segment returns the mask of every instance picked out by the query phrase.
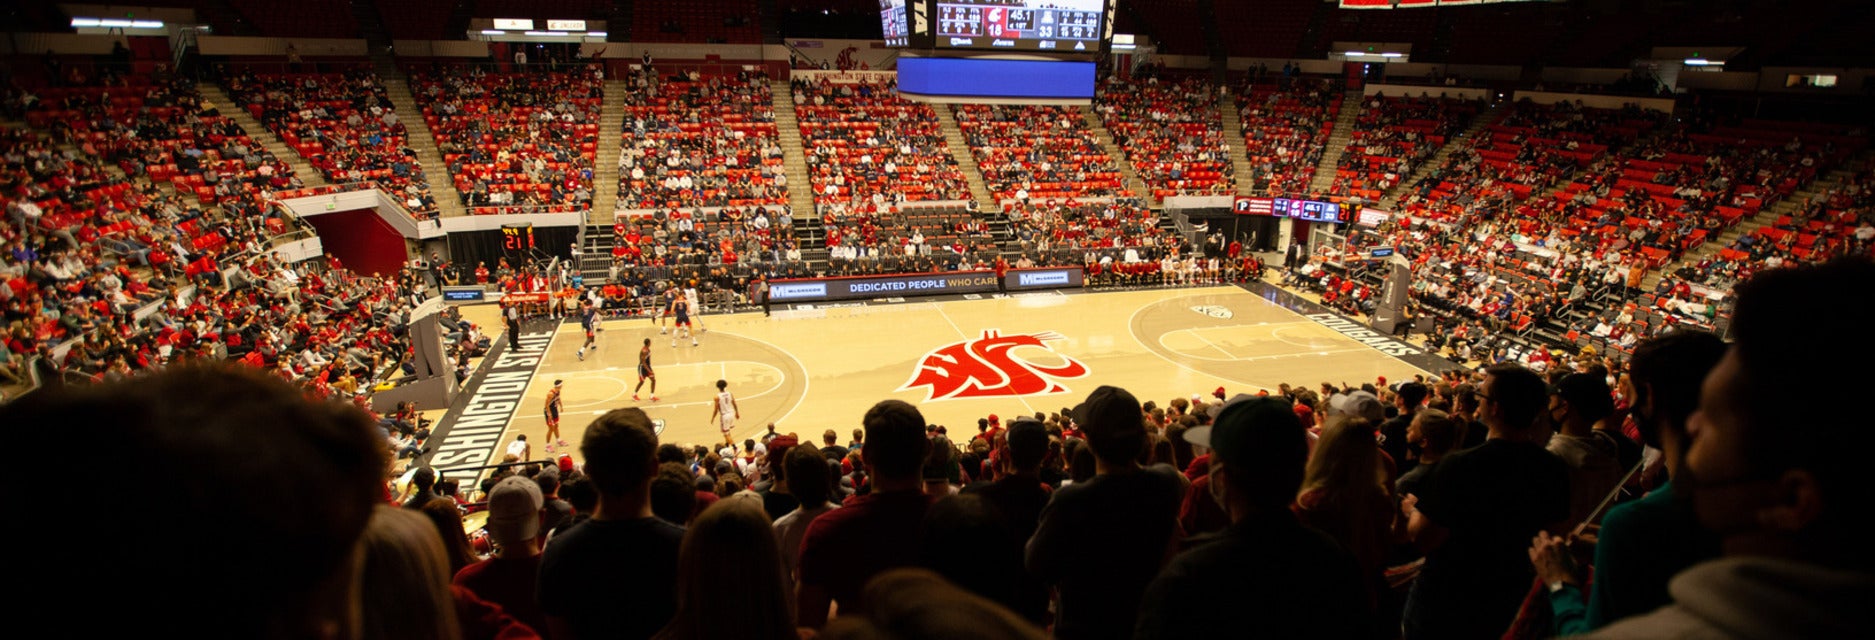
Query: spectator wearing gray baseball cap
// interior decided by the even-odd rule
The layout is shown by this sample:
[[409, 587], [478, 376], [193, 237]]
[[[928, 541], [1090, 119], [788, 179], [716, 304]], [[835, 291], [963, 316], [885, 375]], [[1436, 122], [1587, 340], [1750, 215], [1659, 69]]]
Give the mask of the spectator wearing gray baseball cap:
[[1303, 479], [1308, 452], [1306, 433], [1287, 401], [1269, 397], [1241, 397], [1227, 404], [1211, 426], [1187, 430], [1186, 440], [1211, 449], [1210, 498], [1224, 506], [1233, 524], [1223, 532], [1194, 539], [1192, 548], [1174, 558], [1149, 587], [1142, 602], [1134, 637], [1140, 639], [1205, 637], [1220, 629], [1253, 629], [1270, 637], [1352, 638], [1371, 637], [1372, 616], [1359, 569], [1353, 557], [1329, 536], [1301, 524], [1290, 508]]
[[548, 628], [536, 595], [536, 587], [540, 566], [539, 532], [545, 500], [537, 481], [521, 476], [510, 476], [497, 483], [489, 493], [487, 530], [492, 540], [499, 548], [496, 555], [463, 568], [453, 577], [453, 583], [472, 592], [481, 599], [500, 605], [506, 612], [537, 630]]

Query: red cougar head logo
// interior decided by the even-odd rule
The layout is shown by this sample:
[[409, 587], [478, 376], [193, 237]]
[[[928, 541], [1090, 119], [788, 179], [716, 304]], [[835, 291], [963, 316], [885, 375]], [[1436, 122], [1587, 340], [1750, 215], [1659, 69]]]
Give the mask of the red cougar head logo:
[[1050, 378], [1079, 378], [1087, 375], [1088, 368], [1076, 359], [1057, 354], [1064, 361], [1058, 366], [1041, 366], [1012, 355], [1011, 351], [1020, 347], [1033, 347], [1054, 352], [1046, 343], [1064, 338], [1054, 333], [1003, 335], [996, 329], [985, 329], [980, 339], [955, 343], [931, 351], [921, 360], [911, 378], [898, 390], [903, 391], [923, 386], [929, 388], [926, 401], [943, 399], [1035, 395], [1066, 393], [1070, 389]]

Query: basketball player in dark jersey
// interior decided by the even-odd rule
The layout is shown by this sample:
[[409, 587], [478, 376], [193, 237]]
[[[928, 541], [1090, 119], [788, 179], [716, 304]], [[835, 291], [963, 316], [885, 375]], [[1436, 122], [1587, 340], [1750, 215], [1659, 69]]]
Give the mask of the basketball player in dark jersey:
[[649, 380], [651, 388], [651, 401], [658, 401], [656, 394], [656, 377], [651, 364], [650, 356], [651, 352], [650, 347], [651, 339], [645, 338], [639, 354], [637, 371], [638, 375], [637, 385], [634, 389], [632, 399], [636, 401], [640, 400], [638, 392]]
[[544, 411], [547, 428], [547, 439], [549, 443], [545, 450], [549, 453], [554, 453], [554, 444], [563, 447], [568, 447], [567, 443], [561, 438], [559, 429], [561, 413], [563, 408], [562, 391], [563, 380], [555, 380], [554, 385], [549, 391], [545, 402]]
[[582, 362], [588, 347], [596, 351], [596, 334], [598, 319], [598, 311], [589, 299], [583, 303], [579, 316], [585, 335], [585, 342], [576, 354]]
[[676, 348], [678, 339], [683, 338], [690, 339], [693, 347], [699, 345], [691, 331], [691, 324], [689, 304], [686, 298], [680, 295], [675, 298], [674, 307], [675, 320], [671, 346]]

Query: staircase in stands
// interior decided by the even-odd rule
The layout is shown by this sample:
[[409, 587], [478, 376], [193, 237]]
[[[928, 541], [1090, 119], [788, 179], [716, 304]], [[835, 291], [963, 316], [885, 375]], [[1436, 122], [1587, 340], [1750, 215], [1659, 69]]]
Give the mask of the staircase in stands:
[[1356, 121], [1365, 107], [1362, 90], [1354, 89], [1346, 92], [1339, 115], [1332, 130], [1321, 160], [1318, 165], [1310, 183], [1310, 192], [1315, 193], [1326, 193], [1332, 188], [1340, 160], [1350, 143]]
[[784, 170], [788, 183], [789, 205], [794, 218], [795, 238], [804, 260], [814, 265], [823, 265], [827, 255], [825, 248], [825, 231], [814, 203], [814, 188], [811, 181], [791, 86], [786, 80], [771, 81], [771, 92], [778, 142], [783, 152]]
[[228, 117], [245, 130], [249, 136], [276, 157], [287, 162], [305, 186], [323, 186], [329, 182], [292, 148], [254, 118], [242, 105], [238, 104], [219, 87], [208, 83], [198, 83], [197, 88], [205, 100], [218, 106], [221, 114]]
[[614, 79], [605, 81], [603, 88], [604, 93], [594, 164], [592, 220], [609, 226], [614, 213], [618, 207], [618, 193], [621, 186], [619, 164], [625, 115], [624, 108], [628, 92], [624, 81]]
[[1249, 160], [1240, 114], [1234, 95], [1222, 93], [1217, 99], [1217, 105], [1221, 118], [1225, 143], [1229, 151], [1235, 177], [1235, 193], [1239, 195], [1249, 195], [1253, 193], [1252, 177], [1253, 167]]
[[418, 161], [424, 168], [425, 177], [441, 217], [466, 215], [467, 211], [454, 186], [453, 179], [411, 89], [407, 77], [387, 54], [372, 55], [375, 71], [406, 129], [407, 144], [418, 153]]
[[990, 194], [978, 164], [970, 150], [966, 139], [954, 116], [952, 109], [941, 105], [934, 105], [934, 110], [940, 123], [948, 149], [965, 177], [972, 199], [976, 201], [980, 212], [992, 214], [1002, 211], [1002, 207]]
[[1470, 141], [1487, 127], [1499, 121], [1512, 104], [1507, 100], [1501, 100], [1477, 115], [1466, 130], [1453, 137], [1432, 156], [1422, 163], [1407, 177], [1401, 180], [1384, 194], [1380, 202], [1381, 208], [1392, 208], [1412, 188], [1443, 164], [1457, 149], [1464, 148]]
[[1138, 175], [1129, 158], [1117, 144], [1109, 130], [1105, 128], [1103, 122], [1091, 104], [1081, 106], [1081, 110], [1089, 130], [1106, 153], [1118, 167], [1122, 176], [1123, 188], [1134, 192], [1147, 203], [1150, 208], [1157, 209], [1161, 208], [1161, 203], [1148, 184]]
[[628, 92], [624, 80], [611, 79], [604, 83], [600, 127], [594, 161], [593, 200], [581, 240], [581, 259], [579, 268], [586, 283], [606, 283], [613, 245], [612, 226], [618, 206], [618, 193], [621, 187], [618, 159], [620, 154], [625, 115], [624, 108]]

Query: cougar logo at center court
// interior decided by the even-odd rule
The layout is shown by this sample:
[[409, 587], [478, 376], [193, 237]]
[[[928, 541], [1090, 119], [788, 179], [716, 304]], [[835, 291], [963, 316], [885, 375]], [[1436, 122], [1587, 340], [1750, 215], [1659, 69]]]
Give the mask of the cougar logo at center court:
[[[1057, 379], [1078, 378], [1088, 375], [1088, 368], [1077, 360], [1055, 352], [1046, 343], [1063, 339], [1060, 335], [1053, 333], [1001, 335], [997, 329], [983, 330], [981, 338], [948, 345], [932, 351], [921, 360], [911, 378], [898, 391], [927, 387], [927, 400], [1056, 394], [1070, 392]], [[1059, 364], [1039, 365], [1014, 353], [1023, 346], [1048, 351]]]

